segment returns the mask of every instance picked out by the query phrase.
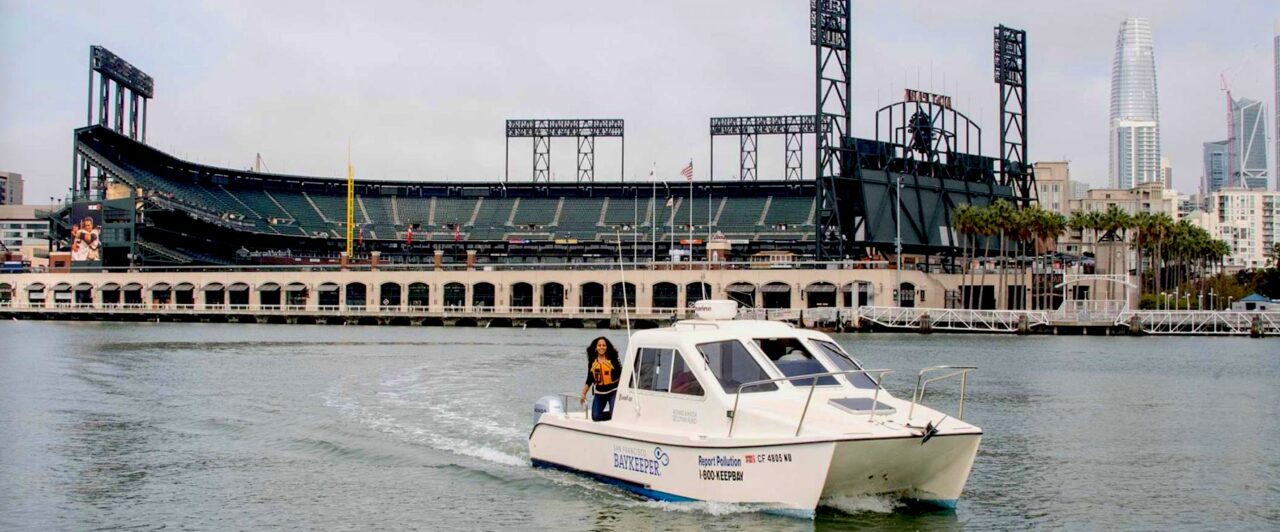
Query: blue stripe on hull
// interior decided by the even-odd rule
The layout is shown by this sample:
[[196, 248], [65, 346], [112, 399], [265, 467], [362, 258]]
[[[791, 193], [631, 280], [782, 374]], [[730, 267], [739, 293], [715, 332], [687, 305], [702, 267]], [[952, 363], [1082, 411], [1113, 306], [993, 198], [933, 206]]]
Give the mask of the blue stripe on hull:
[[531, 459], [533, 466], [543, 468], [558, 470], [588, 477], [601, 482], [619, 487], [647, 498], [660, 501], [675, 502], [695, 502], [699, 500], [647, 488], [641, 484], [623, 479], [581, 470], [560, 464], [536, 459]]

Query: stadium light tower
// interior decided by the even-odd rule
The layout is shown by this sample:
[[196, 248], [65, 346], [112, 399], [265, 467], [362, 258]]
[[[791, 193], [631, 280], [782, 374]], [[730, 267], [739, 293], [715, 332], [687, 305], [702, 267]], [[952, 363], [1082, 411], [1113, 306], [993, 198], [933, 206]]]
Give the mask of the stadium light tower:
[[815, 49], [815, 114], [819, 131], [816, 146], [817, 188], [816, 256], [818, 260], [839, 259], [843, 257], [845, 232], [842, 223], [840, 198], [848, 193], [848, 178], [855, 171], [844, 147], [845, 140], [851, 132], [851, 8], [849, 0], [811, 0], [810, 40]]

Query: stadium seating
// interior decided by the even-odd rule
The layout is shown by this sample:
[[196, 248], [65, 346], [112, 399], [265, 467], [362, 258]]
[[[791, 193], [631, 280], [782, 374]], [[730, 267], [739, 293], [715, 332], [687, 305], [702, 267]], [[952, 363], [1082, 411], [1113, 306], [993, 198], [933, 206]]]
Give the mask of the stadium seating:
[[539, 227], [545, 227], [551, 225], [554, 221], [556, 212], [560, 202], [559, 198], [522, 198], [519, 202], [513, 221], [514, 226], [524, 226], [535, 225]]
[[726, 234], [731, 232], [738, 233], [752, 233], [758, 228], [767, 198], [731, 198], [725, 205], [716, 224]]
[[434, 217], [430, 224], [438, 230], [448, 227], [452, 224], [468, 225], [475, 211], [477, 200], [470, 198], [436, 198]]
[[776, 197], [771, 199], [769, 210], [765, 218], [765, 225], [769, 227], [782, 224], [790, 226], [807, 223], [814, 204], [814, 198], [792, 197]]
[[434, 198], [408, 197], [403, 198], [393, 198], [400, 216], [400, 219], [403, 224], [416, 224], [421, 228], [428, 228], [431, 224], [430, 216], [431, 204]]

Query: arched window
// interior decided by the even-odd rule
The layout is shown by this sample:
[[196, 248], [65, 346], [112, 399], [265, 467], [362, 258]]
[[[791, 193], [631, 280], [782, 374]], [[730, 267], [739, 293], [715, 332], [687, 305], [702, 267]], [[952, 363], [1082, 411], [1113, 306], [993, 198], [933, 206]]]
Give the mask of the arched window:
[[582, 285], [580, 293], [580, 307], [584, 312], [598, 311], [602, 310], [604, 305], [604, 288], [600, 283], [590, 282]]
[[429, 286], [421, 282], [410, 283], [408, 287], [407, 303], [410, 308], [421, 310], [429, 306]]
[[624, 283], [620, 282], [612, 284], [611, 297], [611, 307], [614, 309], [621, 309], [625, 307], [632, 309], [636, 309], [636, 287], [634, 283]]
[[491, 311], [495, 305], [495, 288], [493, 284], [486, 282], [480, 282], [473, 285], [472, 305], [477, 309], [483, 311]]
[[443, 289], [443, 305], [447, 308], [461, 308], [466, 306], [466, 286], [461, 283], [453, 282], [446, 284]]
[[542, 285], [542, 290], [540, 306], [543, 309], [559, 309], [564, 307], [564, 287], [561, 283], [549, 282]]
[[779, 282], [773, 282], [761, 286], [762, 298], [762, 307], [768, 309], [784, 309], [791, 308], [791, 285]]
[[391, 309], [400, 307], [402, 288], [400, 284], [388, 282], [381, 284], [379, 291], [379, 303], [383, 309]]
[[533, 287], [530, 283], [524, 282], [518, 282], [511, 285], [510, 304], [513, 310], [519, 309], [526, 310], [531, 309], [534, 305], [534, 292]]
[[656, 309], [673, 309], [677, 308], [678, 300], [678, 285], [668, 282], [660, 282], [653, 285], [652, 290], [652, 307]]

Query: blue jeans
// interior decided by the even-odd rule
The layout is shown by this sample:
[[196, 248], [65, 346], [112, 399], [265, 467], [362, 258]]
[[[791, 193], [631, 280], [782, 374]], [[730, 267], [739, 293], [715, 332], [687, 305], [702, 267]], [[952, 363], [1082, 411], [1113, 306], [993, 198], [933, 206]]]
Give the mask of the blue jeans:
[[[611, 419], [614, 407], [616, 395], [616, 390], [603, 394], [594, 394], [591, 410], [591, 417], [593, 421], [607, 421]], [[606, 405], [608, 405], [608, 411], [604, 410]]]

